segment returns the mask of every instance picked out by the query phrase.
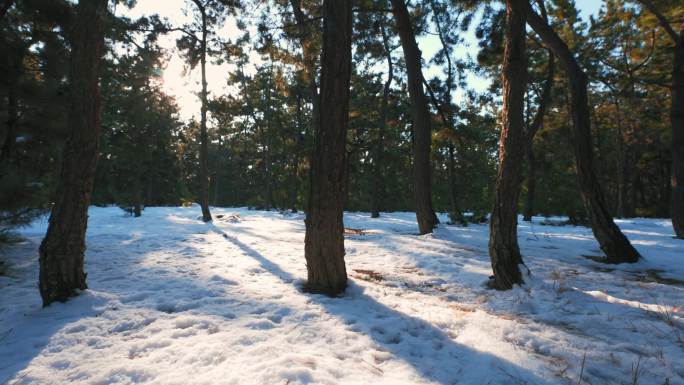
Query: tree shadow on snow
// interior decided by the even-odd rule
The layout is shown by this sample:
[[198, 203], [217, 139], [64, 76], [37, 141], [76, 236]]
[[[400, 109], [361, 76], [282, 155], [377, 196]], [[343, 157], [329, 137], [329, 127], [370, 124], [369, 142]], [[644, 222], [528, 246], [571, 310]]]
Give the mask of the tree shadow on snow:
[[[42, 355], [52, 355], [59, 349], [105, 349], [109, 346], [103, 341], [100, 347], [97, 339], [122, 338], [156, 326], [155, 322], [166, 319], [166, 314], [181, 313], [189, 318], [199, 318], [217, 323], [255, 314], [266, 308], [273, 313], [286, 314], [292, 310], [283, 303], [271, 302], [263, 298], [255, 299], [240, 293], [238, 283], [219, 274], [200, 276], [182, 266], [198, 262], [202, 255], [190, 245], [198, 231], [182, 236], [157, 237], [154, 233], [131, 234], [125, 239], [107, 234], [88, 234], [89, 247], [86, 256], [89, 288], [65, 303], [56, 303], [41, 309], [40, 297], [33, 276], [28, 274], [36, 271], [37, 266], [27, 266], [21, 280], [3, 289], [1, 301], [7, 301], [0, 316], [0, 384], [33, 383], [31, 363]], [[36, 258], [32, 264], [37, 265], [36, 251], [41, 238], [35, 237], [18, 251], [26, 260]], [[91, 335], [89, 331], [100, 329], [106, 324], [105, 334]], [[206, 231], [206, 225], [198, 228]], [[85, 338], [83, 334], [97, 338]], [[61, 342], [53, 346], [55, 340]]]
[[313, 303], [320, 305], [329, 314], [340, 320], [344, 327], [346, 333], [359, 334], [372, 338], [376, 348], [361, 360], [377, 375], [383, 375], [382, 369], [378, 366], [389, 359], [388, 353], [411, 366], [420, 378], [427, 379], [446, 385], [457, 384], [550, 384], [554, 383], [501, 357], [482, 351], [478, 351], [456, 342], [441, 329], [422, 319], [414, 317], [390, 308], [365, 293], [362, 287], [351, 280], [344, 296], [339, 298], [330, 298], [322, 295], [308, 294], [302, 291], [302, 282], [260, 253], [236, 238], [225, 233], [220, 228], [214, 227], [215, 231], [259, 263], [261, 267], [287, 284], [295, 284], [300, 293], [310, 297]]

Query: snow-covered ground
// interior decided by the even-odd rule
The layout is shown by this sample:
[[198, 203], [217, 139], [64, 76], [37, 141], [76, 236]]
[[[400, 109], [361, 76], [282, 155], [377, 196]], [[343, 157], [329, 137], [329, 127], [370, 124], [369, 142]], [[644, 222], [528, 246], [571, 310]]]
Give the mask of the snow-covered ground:
[[[328, 298], [299, 291], [306, 274], [303, 253], [303, 216], [237, 209], [213, 208], [213, 214], [227, 215], [211, 224], [201, 223], [198, 208], [147, 208], [141, 218], [125, 217], [119, 208], [91, 208], [88, 235], [87, 266], [89, 290], [69, 302], [42, 309], [37, 288], [37, 248], [47, 226], [44, 219], [20, 231], [27, 241], [4, 250], [1, 257], [10, 267], [0, 279], [0, 384], [117, 384], [140, 383], [171, 384], [439, 384], [684, 384], [684, 241], [673, 239], [669, 221], [638, 219], [618, 222], [645, 259], [636, 265], [606, 266], [583, 257], [601, 254], [587, 227], [541, 226], [542, 217], [520, 225], [520, 244], [531, 274], [525, 287], [502, 293], [483, 287], [491, 271], [487, 253], [487, 225], [463, 227], [440, 226], [432, 235], [419, 236], [413, 213], [387, 214], [376, 220], [355, 212], [344, 215], [347, 227], [367, 230], [365, 234], [348, 235], [345, 243], [350, 286], [343, 298]], [[239, 214], [239, 220], [228, 219], [229, 214]]]

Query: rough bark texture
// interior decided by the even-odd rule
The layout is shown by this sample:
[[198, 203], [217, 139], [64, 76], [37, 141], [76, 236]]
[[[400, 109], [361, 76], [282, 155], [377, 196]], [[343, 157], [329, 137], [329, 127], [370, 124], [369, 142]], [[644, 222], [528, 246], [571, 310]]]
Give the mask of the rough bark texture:
[[86, 275], [84, 268], [85, 237], [87, 225], [87, 213], [93, 185], [97, 160], [101, 118], [101, 101], [99, 87], [99, 71], [104, 44], [102, 23], [107, 9], [107, 0], [79, 0], [75, 24], [71, 33], [72, 46], [71, 57], [71, 100], [68, 118], [71, 131], [65, 145], [60, 178], [46, 236], [40, 245], [40, 264], [39, 285], [44, 307], [56, 301], [64, 301], [86, 287]]
[[524, 210], [524, 221], [531, 221], [534, 214], [534, 204], [536, 189], [536, 158], [534, 152], [534, 138], [536, 134], [541, 128], [543, 124], [543, 120], [548, 106], [551, 102], [551, 94], [553, 86], [553, 79], [555, 75], [555, 58], [551, 52], [549, 52], [547, 75], [542, 93], [536, 113], [530, 125], [527, 129], [525, 134], [526, 138], [525, 150], [527, 169], [527, 192]]
[[324, 25], [321, 64], [320, 112], [315, 128], [314, 149], [311, 167], [311, 183], [306, 221], [305, 252], [308, 276], [306, 287], [308, 291], [334, 296], [340, 294], [345, 290], [347, 281], [343, 232], [343, 205], [345, 197], [345, 179], [346, 135], [348, 120], [351, 66], [351, 50], [352, 16], [351, 0], [325, 0], [323, 6]]
[[513, 6], [522, 11], [526, 12], [528, 23], [541, 38], [546, 46], [553, 51], [568, 76], [571, 89], [571, 110], [573, 122], [573, 142], [578, 182], [584, 205], [590, 217], [593, 233], [606, 257], [605, 261], [611, 263], [636, 262], [640, 256], [629, 241], [615, 224], [607, 206], [597, 178], [593, 168], [593, 153], [591, 140], [590, 113], [587, 91], [587, 77], [580, 67], [568, 47], [546, 22], [534, 12], [528, 3], [520, 4], [516, 2]]
[[502, 290], [510, 289], [513, 285], [522, 283], [522, 277], [519, 267], [522, 261], [517, 239], [517, 206], [522, 180], [523, 151], [525, 143], [524, 120], [524, 101], [527, 73], [525, 22], [525, 12], [511, 7], [511, 3], [523, 3], [528, 0], [507, 0], [506, 5], [506, 24], [503, 65], [503, 98], [502, 125], [499, 148], [499, 167], [495, 189], [494, 208], [491, 216], [490, 227], [489, 252], [494, 275], [491, 283], [494, 288]]
[[207, 96], [206, 65], [207, 24], [207, 19], [206, 10], [203, 4], [197, 0], [193, 0], [201, 13], [202, 25], [202, 31], [200, 59], [202, 88], [200, 96], [201, 100], [200, 140], [200, 171], [199, 175], [200, 181], [200, 202], [202, 213], [202, 218], [205, 223], [212, 220], [209, 208], [209, 186], [208, 153], [207, 114], [208, 105]]
[[414, 191], [416, 203], [416, 213], [420, 234], [431, 233], [433, 229], [438, 223], [432, 204], [430, 151], [431, 147], [431, 118], [428, 106], [428, 102], [423, 87], [423, 76], [421, 66], [421, 52], [416, 41], [415, 36], [406, 4], [404, 0], [392, 0], [392, 9], [405, 58], [409, 93], [411, 102], [411, 108], [413, 136], [413, 145]]
[[684, 239], [684, 29], [680, 33], [680, 38], [675, 48], [674, 61], [674, 66], [672, 76], [672, 101], [671, 108], [672, 140], [671, 149], [672, 155], [671, 178], [671, 205], [670, 210], [673, 226], [675, 233], [678, 238]]
[[378, 137], [376, 143], [374, 162], [374, 173], [371, 200], [371, 218], [377, 218], [380, 216], [380, 211], [384, 196], [384, 188], [383, 184], [384, 178], [384, 138], [386, 129], [388, 109], [388, 103], [391, 86], [393, 79], [393, 64], [389, 42], [389, 38], [386, 32], [383, 19], [381, 22], [381, 30], [383, 42], [383, 47], [388, 67], [387, 79], [384, 84], [381, 108], [379, 122]]

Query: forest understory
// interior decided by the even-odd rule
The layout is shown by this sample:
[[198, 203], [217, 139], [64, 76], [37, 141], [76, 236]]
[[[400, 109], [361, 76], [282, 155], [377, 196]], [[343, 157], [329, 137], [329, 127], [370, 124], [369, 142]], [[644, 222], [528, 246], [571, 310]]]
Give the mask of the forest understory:
[[341, 299], [302, 292], [307, 273], [303, 259], [304, 215], [213, 207], [214, 222], [202, 223], [200, 208], [146, 208], [141, 218], [126, 217], [118, 207], [90, 207], [86, 259], [89, 289], [68, 302], [43, 308], [38, 290], [38, 247], [48, 225], [45, 216], [18, 231], [23, 241], [6, 246], [0, 290], [0, 384], [74, 383], [79, 384], [399, 384], [684, 384], [684, 265], [676, 262], [683, 254], [668, 219], [632, 219], [615, 221], [644, 258], [636, 264], [605, 265], [590, 258], [601, 254], [589, 228], [559, 225], [564, 219], [535, 217], [532, 223], [521, 221], [518, 230], [521, 250], [531, 274], [525, 276], [525, 285], [508, 291], [489, 290], [485, 285], [491, 272], [487, 247], [488, 225], [440, 226], [431, 234], [419, 235], [414, 213], [383, 213], [379, 219], [369, 219], [367, 213], [344, 213], [346, 261], [350, 282]]

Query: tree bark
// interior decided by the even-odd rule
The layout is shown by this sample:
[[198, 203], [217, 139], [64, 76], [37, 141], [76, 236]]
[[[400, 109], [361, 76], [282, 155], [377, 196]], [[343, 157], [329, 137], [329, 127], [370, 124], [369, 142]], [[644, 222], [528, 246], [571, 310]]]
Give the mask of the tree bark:
[[71, 130], [65, 145], [60, 177], [46, 235], [40, 246], [40, 264], [39, 285], [44, 307], [56, 301], [65, 301], [79, 291], [87, 288], [84, 267], [85, 238], [87, 225], [87, 213], [93, 186], [98, 154], [98, 149], [101, 119], [101, 102], [99, 86], [99, 72], [104, 46], [103, 20], [107, 10], [107, 0], [79, 0], [75, 24], [71, 33], [72, 46], [71, 57], [71, 100], [68, 119]]
[[553, 83], [553, 79], [555, 75], [555, 58], [551, 52], [549, 52], [547, 75], [542, 93], [536, 113], [531, 124], [527, 129], [525, 134], [526, 138], [525, 150], [527, 169], [527, 192], [524, 210], [524, 216], [523, 220], [530, 222], [534, 213], [534, 204], [536, 189], [536, 157], [534, 153], [534, 138], [536, 134], [543, 126], [543, 120], [548, 106], [551, 102]]
[[384, 165], [383, 161], [384, 149], [384, 138], [386, 129], [388, 110], [389, 108], [388, 103], [391, 86], [393, 79], [393, 61], [391, 55], [391, 49], [389, 45], [389, 38], [386, 32], [384, 16], [380, 26], [383, 42], [383, 48], [388, 66], [387, 79], [384, 84], [379, 123], [378, 136], [376, 143], [374, 162], [374, 171], [372, 192], [371, 199], [371, 218], [378, 218], [380, 215], [380, 210], [383, 204], [384, 192]]
[[431, 118], [428, 106], [428, 102], [423, 87], [423, 76], [421, 66], [421, 52], [418, 47], [405, 0], [391, 0], [393, 13], [405, 58], [409, 92], [411, 104], [414, 161], [413, 159], [414, 185], [414, 191], [416, 203], [416, 214], [420, 234], [431, 233], [438, 222], [432, 204], [430, 151], [431, 153]]
[[351, 64], [352, 7], [351, 0], [325, 0], [323, 4], [323, 16], [324, 24], [321, 69], [320, 113], [315, 128], [314, 150], [311, 167], [311, 181], [306, 223], [305, 248], [305, 256], [307, 264], [308, 280], [306, 286], [307, 291], [334, 296], [340, 294], [345, 290], [347, 283], [343, 230], [343, 204], [345, 197], [345, 177], [346, 137], [348, 122]]
[[525, 143], [524, 120], [524, 100], [527, 78], [527, 68], [525, 22], [525, 12], [518, 7], [514, 8], [511, 4], [528, 2], [526, 0], [506, 0], [506, 24], [503, 66], [503, 98], [502, 125], [499, 148], [499, 167], [495, 189], [494, 207], [491, 218], [490, 226], [489, 252], [494, 275], [491, 284], [494, 288], [501, 290], [511, 289], [514, 284], [523, 284], [522, 275], [519, 269], [522, 260], [517, 239], [517, 209], [522, 180], [523, 151]]
[[197, 0], [193, 0], [201, 13], [202, 25], [201, 51], [200, 55], [201, 76], [202, 88], [200, 96], [201, 100], [200, 140], [200, 176], [200, 202], [202, 214], [202, 221], [207, 222], [212, 221], [209, 205], [209, 182], [208, 157], [207, 111], [208, 107], [207, 94], [206, 67], [207, 22], [206, 10], [203, 4]]
[[541, 38], [546, 46], [550, 49], [559, 60], [569, 78], [571, 89], [571, 111], [573, 122], [573, 142], [578, 182], [582, 196], [584, 205], [590, 217], [593, 233], [606, 257], [605, 261], [611, 263], [636, 262], [640, 256], [629, 241], [615, 224], [606, 204], [597, 178], [593, 168], [593, 153], [591, 140], [590, 113], [587, 91], [588, 78], [582, 70], [568, 47], [546, 22], [532, 10], [528, 2], [522, 4], [514, 3], [515, 7], [521, 11], [526, 12], [528, 23]]

